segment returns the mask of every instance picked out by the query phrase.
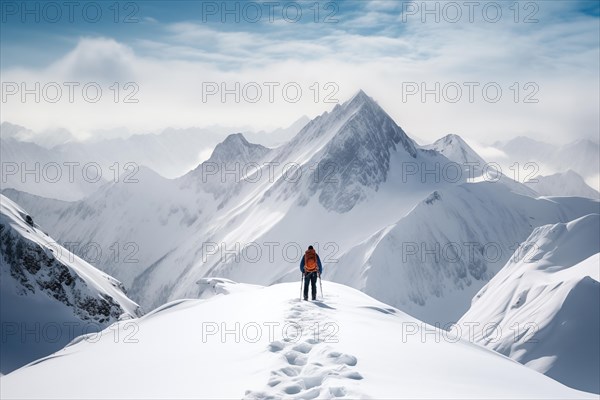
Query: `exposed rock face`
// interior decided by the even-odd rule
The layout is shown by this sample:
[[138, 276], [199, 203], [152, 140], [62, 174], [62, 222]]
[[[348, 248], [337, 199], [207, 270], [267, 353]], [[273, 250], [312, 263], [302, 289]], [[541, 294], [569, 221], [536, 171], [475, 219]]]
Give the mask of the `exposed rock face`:
[[21, 237], [4, 223], [0, 227], [0, 251], [4, 263], [9, 267], [10, 275], [20, 283], [19, 293], [25, 296], [41, 291], [69, 307], [73, 308], [74, 313], [83, 320], [90, 320], [103, 324], [116, 320], [125, 312], [117, 302], [110, 296], [101, 294], [97, 296], [89, 292], [86, 282], [80, 277], [38, 245]]

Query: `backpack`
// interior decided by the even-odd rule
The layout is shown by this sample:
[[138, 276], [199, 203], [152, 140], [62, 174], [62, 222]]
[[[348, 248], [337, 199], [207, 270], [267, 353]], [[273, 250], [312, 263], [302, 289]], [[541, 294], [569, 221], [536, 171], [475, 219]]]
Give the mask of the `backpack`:
[[317, 272], [318, 268], [317, 255], [315, 250], [314, 249], [310, 249], [305, 252], [304, 258], [305, 264], [305, 273]]

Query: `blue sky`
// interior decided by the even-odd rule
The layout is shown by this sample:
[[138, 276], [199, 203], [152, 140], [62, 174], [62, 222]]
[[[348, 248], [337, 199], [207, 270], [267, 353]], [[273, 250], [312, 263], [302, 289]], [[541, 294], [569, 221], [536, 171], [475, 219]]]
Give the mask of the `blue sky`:
[[[558, 143], [574, 137], [598, 137], [599, 8], [599, 1], [524, 1], [516, 3], [519, 14], [515, 16], [515, 2], [479, 2], [470, 22], [463, 2], [348, 1], [320, 2], [311, 1], [281, 2], [273, 8], [275, 21], [270, 21], [268, 2], [206, 2], [194, 1], [80, 2], [69, 22], [68, 9], [59, 1], [61, 16], [55, 23], [55, 10], [42, 2], [2, 2], [0, 74], [3, 82], [106, 82], [138, 82], [140, 104], [34, 104], [17, 101], [3, 101], [2, 119], [40, 130], [63, 127], [89, 136], [94, 131], [125, 127], [138, 133], [173, 126], [232, 124], [264, 128], [287, 125], [304, 114], [314, 117], [333, 106], [305, 95], [298, 103], [283, 102], [251, 104], [206, 103], [199, 98], [203, 82], [298, 82], [306, 91], [316, 81], [321, 88], [330, 81], [338, 85], [335, 98], [344, 101], [360, 88], [376, 99], [403, 127], [423, 138], [434, 138], [450, 131], [485, 141], [499, 135], [557, 136]], [[505, 92], [501, 102], [492, 104], [485, 101], [438, 102], [427, 100], [404, 101], [401, 94], [407, 81], [431, 87], [438, 84], [472, 82], [497, 82]], [[507, 101], [513, 82], [520, 84], [520, 97], [526, 95], [524, 84], [534, 82], [538, 87], [538, 104], [524, 104]], [[501, 4], [502, 17], [491, 23], [482, 12], [486, 6], [492, 16], [497, 4]], [[239, 9], [239, 24], [231, 13], [222, 22], [221, 8]], [[423, 22], [423, 7], [432, 9], [438, 5], [440, 22], [430, 13]], [[297, 23], [288, 22], [299, 8], [303, 12]], [[456, 3], [463, 17], [452, 23]], [[258, 8], [263, 13], [258, 22], [250, 22]], [[315, 2], [320, 12], [315, 23]], [[103, 13], [94, 23], [97, 8]], [[281, 14], [286, 6], [288, 20]], [[23, 16], [24, 8], [34, 12]]]
[[[312, 0], [276, 2], [249, 2], [252, 6], [240, 1], [113, 1], [81, 2], [71, 10], [61, 2], [51, 2], [61, 7], [49, 7], [40, 1], [2, 1], [2, 68], [21, 66], [40, 66], [50, 62], [73, 48], [80, 37], [102, 37], [111, 38], [133, 47], [142, 54], [148, 50], [139, 43], [156, 40], [171, 43], [170, 27], [179, 23], [196, 24], [218, 32], [244, 32], [260, 35], [284, 35], [293, 40], [317, 42], [336, 32], [360, 35], [366, 37], [380, 36], [397, 38], [410, 31], [410, 25], [418, 21], [425, 6], [433, 9], [435, 3], [439, 4], [441, 23], [444, 25], [443, 2], [415, 2], [387, 0], [379, 1], [355, 0], [316, 2]], [[523, 20], [529, 15], [540, 23], [532, 24], [510, 24], [509, 29], [534, 28], [540, 25], [550, 26], [588, 18], [598, 19], [600, 12], [600, 2], [594, 0], [536, 1], [521, 1], [519, 18]], [[474, 9], [475, 25], [487, 25], [482, 15], [483, 4], [502, 4], [503, 16], [498, 25], [513, 21], [515, 12], [513, 2], [483, 2]], [[227, 53], [227, 48], [216, 48], [211, 42], [186, 43], [193, 48]], [[457, 29], [468, 24], [467, 7], [462, 6], [463, 16], [457, 24], [445, 23]], [[297, 16], [296, 9], [303, 13], [296, 23], [285, 23]], [[429, 25], [435, 20], [432, 14], [426, 16]], [[598, 38], [590, 38], [590, 45], [598, 44]], [[537, 4], [538, 9], [530, 8], [529, 3]], [[226, 9], [239, 12], [223, 14]], [[96, 18], [96, 10], [100, 10], [102, 15]], [[180, 58], [193, 57], [181, 53]], [[283, 18], [285, 6], [288, 19]], [[258, 9], [261, 13], [261, 18], [256, 18]], [[402, 12], [409, 14], [402, 20]], [[453, 2], [463, 6], [465, 2]], [[271, 11], [274, 22], [270, 21]], [[414, 14], [415, 6], [419, 12]]]
[[[314, 1], [274, 2], [273, 6], [266, 2], [252, 2], [252, 8], [240, 1], [201, 2], [202, 1], [156, 1], [120, 2], [117, 8], [114, 1], [91, 2], [97, 6], [89, 7], [85, 14], [82, 6], [73, 9], [73, 22], [69, 17], [69, 8], [60, 7], [62, 18], [56, 18], [53, 7], [44, 11], [42, 2], [17, 2], [16, 10], [7, 6], [2, 25], [2, 67], [26, 66], [39, 66], [52, 61], [73, 48], [80, 37], [100, 37], [111, 38], [133, 47], [142, 54], [148, 54], [149, 50], [142, 43], [153, 41], [173, 44], [173, 26], [185, 23], [194, 24], [216, 32], [231, 33], [244, 32], [256, 35], [275, 36], [283, 35], [295, 40], [316, 42], [334, 32], [339, 31], [367, 36], [382, 34], [393, 37], [401, 33], [403, 27], [399, 23], [392, 29], [383, 20], [371, 25], [356, 25], [352, 23], [370, 12], [384, 12], [391, 17], [399, 14], [402, 7], [394, 2], [385, 2], [394, 6], [381, 10], [360, 1], [332, 1], [320, 2], [317, 8]], [[185, 44], [194, 49], [216, 52], [228, 53], [228, 48], [218, 48], [211, 42], [191, 41]], [[177, 57], [194, 59], [193, 53], [180, 52]], [[35, 22], [36, 12], [27, 15], [24, 10], [37, 10], [39, 22]], [[235, 11], [237, 6], [238, 13], [222, 14], [227, 9]], [[96, 19], [96, 9], [102, 10], [102, 17]], [[297, 22], [287, 22], [298, 18]], [[301, 16], [295, 13], [301, 11]]]

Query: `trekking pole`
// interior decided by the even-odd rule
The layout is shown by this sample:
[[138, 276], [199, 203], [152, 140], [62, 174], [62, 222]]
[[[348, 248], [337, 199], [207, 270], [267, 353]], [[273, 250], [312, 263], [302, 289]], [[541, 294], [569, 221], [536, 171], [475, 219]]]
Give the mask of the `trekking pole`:
[[303, 284], [304, 278], [304, 274], [302, 274], [301, 279], [300, 297], [300, 300], [302, 300], [302, 297], [303, 293], [302, 295]]
[[319, 282], [322, 298], [324, 301], [324, 296], [322, 287], [322, 283], [321, 278], [319, 273], [318, 278], [319, 278]]

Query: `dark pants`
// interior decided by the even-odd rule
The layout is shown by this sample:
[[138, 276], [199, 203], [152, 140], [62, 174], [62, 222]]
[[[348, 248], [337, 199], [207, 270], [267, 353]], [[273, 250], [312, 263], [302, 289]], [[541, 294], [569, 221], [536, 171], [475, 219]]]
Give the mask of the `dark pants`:
[[304, 299], [308, 299], [308, 287], [310, 282], [312, 285], [312, 291], [311, 289], [312, 299], [314, 300], [316, 299], [317, 289], [317, 279], [318, 275], [317, 272], [313, 272], [305, 275], [304, 282]]

